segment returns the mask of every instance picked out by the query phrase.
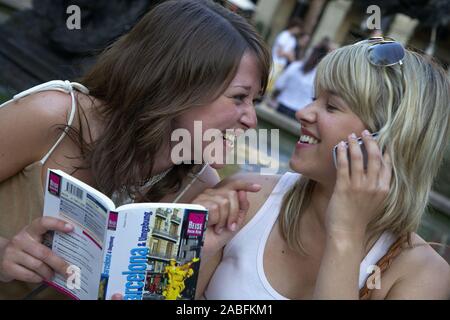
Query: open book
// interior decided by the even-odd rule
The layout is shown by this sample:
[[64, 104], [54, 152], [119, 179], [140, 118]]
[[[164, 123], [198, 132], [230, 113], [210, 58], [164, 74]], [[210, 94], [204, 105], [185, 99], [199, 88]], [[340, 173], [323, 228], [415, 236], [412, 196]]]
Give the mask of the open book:
[[49, 169], [45, 193], [44, 215], [54, 217], [68, 221], [75, 227], [74, 231], [68, 234], [57, 232], [48, 232], [44, 241], [56, 254], [64, 259], [71, 265], [68, 270], [70, 275], [68, 280], [57, 274], [48, 284], [75, 299], [111, 299], [113, 294], [120, 293], [128, 300], [152, 299], [157, 300], [194, 299], [200, 263], [199, 259], [204, 239], [207, 220], [207, 210], [200, 205], [159, 203], [140, 203], [124, 205], [117, 208], [111, 200], [100, 192], [62, 171]]

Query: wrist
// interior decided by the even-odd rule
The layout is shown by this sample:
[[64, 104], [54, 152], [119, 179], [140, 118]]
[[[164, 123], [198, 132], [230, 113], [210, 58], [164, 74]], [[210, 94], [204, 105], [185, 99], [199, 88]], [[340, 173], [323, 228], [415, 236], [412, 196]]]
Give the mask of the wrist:
[[365, 239], [366, 235], [366, 225], [350, 225], [350, 223], [327, 223], [326, 230], [326, 234], [331, 237], [344, 240], [348, 239], [349, 240], [356, 240]]
[[327, 232], [326, 240], [328, 246], [330, 245], [336, 250], [344, 252], [358, 252], [363, 250], [365, 241], [365, 233], [361, 230], [354, 230], [350, 231], [344, 230], [331, 230]]

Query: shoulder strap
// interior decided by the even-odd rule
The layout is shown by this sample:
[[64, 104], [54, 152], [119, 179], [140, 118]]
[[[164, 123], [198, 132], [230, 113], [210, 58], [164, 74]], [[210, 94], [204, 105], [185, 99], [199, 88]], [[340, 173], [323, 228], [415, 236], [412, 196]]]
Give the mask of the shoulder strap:
[[[403, 248], [403, 244], [407, 242], [407, 235], [398, 238], [398, 240], [392, 244], [387, 253], [378, 261], [376, 265], [380, 268], [380, 276], [386, 270], [387, 270], [392, 263], [395, 258], [400, 254]], [[360, 290], [359, 293], [360, 300], [369, 300], [373, 289], [369, 289], [367, 286], [367, 280], [365, 284]]]
[[181, 191], [174, 200], [173, 203], [177, 203], [182, 197], [191, 187], [198, 178], [205, 170], [208, 166], [208, 164], [205, 164], [199, 172], [195, 174], [193, 178], [186, 187], [182, 190]]
[[[70, 93], [72, 101], [72, 105], [71, 110], [68, 121], [68, 127], [72, 124], [75, 114], [76, 108], [76, 101], [74, 93], [74, 89], [79, 91], [85, 94], [89, 94], [89, 90], [84, 86], [78, 83], [74, 82], [58, 80], [54, 80], [36, 86], [17, 94], [10, 100], [0, 105], [0, 108], [4, 107], [13, 101], [17, 101], [22, 98], [31, 94], [50, 90], [54, 90], [63, 92]], [[54, 150], [60, 143], [67, 133], [68, 128], [66, 127], [61, 135], [57, 141], [45, 156], [40, 160], [43, 165]]]
[[[22, 98], [32, 94], [44, 91], [54, 90], [63, 92], [70, 93], [72, 101], [71, 111], [69, 117], [67, 125], [70, 126], [72, 123], [75, 115], [76, 107], [76, 101], [74, 93], [74, 89], [79, 91], [85, 94], [89, 94], [89, 90], [84, 86], [78, 83], [74, 82], [58, 80], [54, 80], [36, 86], [24, 91], [17, 94], [10, 100], [0, 105], [0, 108], [4, 107], [8, 104], [14, 101], [17, 101]], [[60, 143], [67, 133], [68, 128], [66, 127], [64, 131], [57, 141], [45, 156], [40, 160], [43, 165], [54, 150]]]
[[[89, 94], [89, 90], [81, 84], [73, 82], [65, 81], [52, 81], [42, 85], [43, 87], [38, 89], [33, 92], [37, 92], [49, 90], [56, 90], [68, 93], [70, 93], [71, 97], [71, 110], [68, 121], [67, 125], [71, 126], [75, 115], [76, 107], [76, 101], [74, 93], [74, 89], [78, 90], [83, 93]], [[66, 135], [69, 128], [66, 126], [63, 132], [57, 141], [44, 157], [40, 161], [43, 165]], [[31, 93], [22, 92], [20, 97], [21, 97]], [[13, 98], [16, 99], [17, 95]]]
[[[58, 80], [54, 80], [36, 86], [15, 95], [13, 99], [1, 105], [0, 108], [4, 106], [13, 101], [17, 101], [22, 98], [32, 94], [44, 91], [54, 90], [63, 92], [71, 94], [71, 110], [67, 124], [69, 127], [72, 123], [75, 115], [76, 107], [76, 101], [74, 93], [74, 90], [77, 90], [85, 94], [89, 94], [89, 90], [81, 84], [74, 82]], [[66, 127], [61, 135], [57, 141], [45, 156], [40, 160], [41, 164], [44, 164], [54, 150], [60, 143], [67, 133], [68, 128]]]

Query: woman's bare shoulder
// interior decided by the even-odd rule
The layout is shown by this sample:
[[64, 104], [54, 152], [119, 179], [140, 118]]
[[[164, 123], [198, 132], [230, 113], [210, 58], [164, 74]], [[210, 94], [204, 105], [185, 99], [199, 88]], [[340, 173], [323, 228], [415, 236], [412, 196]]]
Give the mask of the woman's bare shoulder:
[[411, 246], [405, 245], [401, 253], [393, 262], [388, 273], [386, 273], [387, 282], [391, 283], [389, 291], [386, 294], [386, 299], [446, 299], [450, 298], [450, 267], [446, 260], [427, 242], [414, 232], [411, 239]]
[[66, 123], [71, 106], [70, 96], [61, 92], [53, 91], [48, 91], [34, 94], [12, 102], [0, 109], [0, 151], [2, 166], [0, 170], [0, 181], [14, 174], [23, 168], [32, 163], [39, 160], [48, 151], [58, 138], [61, 132], [57, 127]]

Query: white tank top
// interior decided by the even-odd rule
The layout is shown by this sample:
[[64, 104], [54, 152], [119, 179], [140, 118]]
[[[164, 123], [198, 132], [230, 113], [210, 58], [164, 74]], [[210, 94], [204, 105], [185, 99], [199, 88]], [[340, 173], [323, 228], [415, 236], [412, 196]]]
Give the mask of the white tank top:
[[[263, 256], [266, 242], [279, 214], [284, 194], [292, 187], [299, 178], [299, 174], [287, 172], [281, 177], [267, 200], [255, 215], [234, 237], [224, 248], [222, 261], [218, 266], [210, 281], [203, 298], [211, 300], [284, 300], [288, 299], [276, 291], [269, 283], [264, 271], [263, 262]], [[380, 237], [360, 264], [359, 283], [359, 288], [364, 287], [367, 277], [374, 271], [369, 267], [374, 265], [384, 256], [395, 241], [395, 237], [386, 231]]]

